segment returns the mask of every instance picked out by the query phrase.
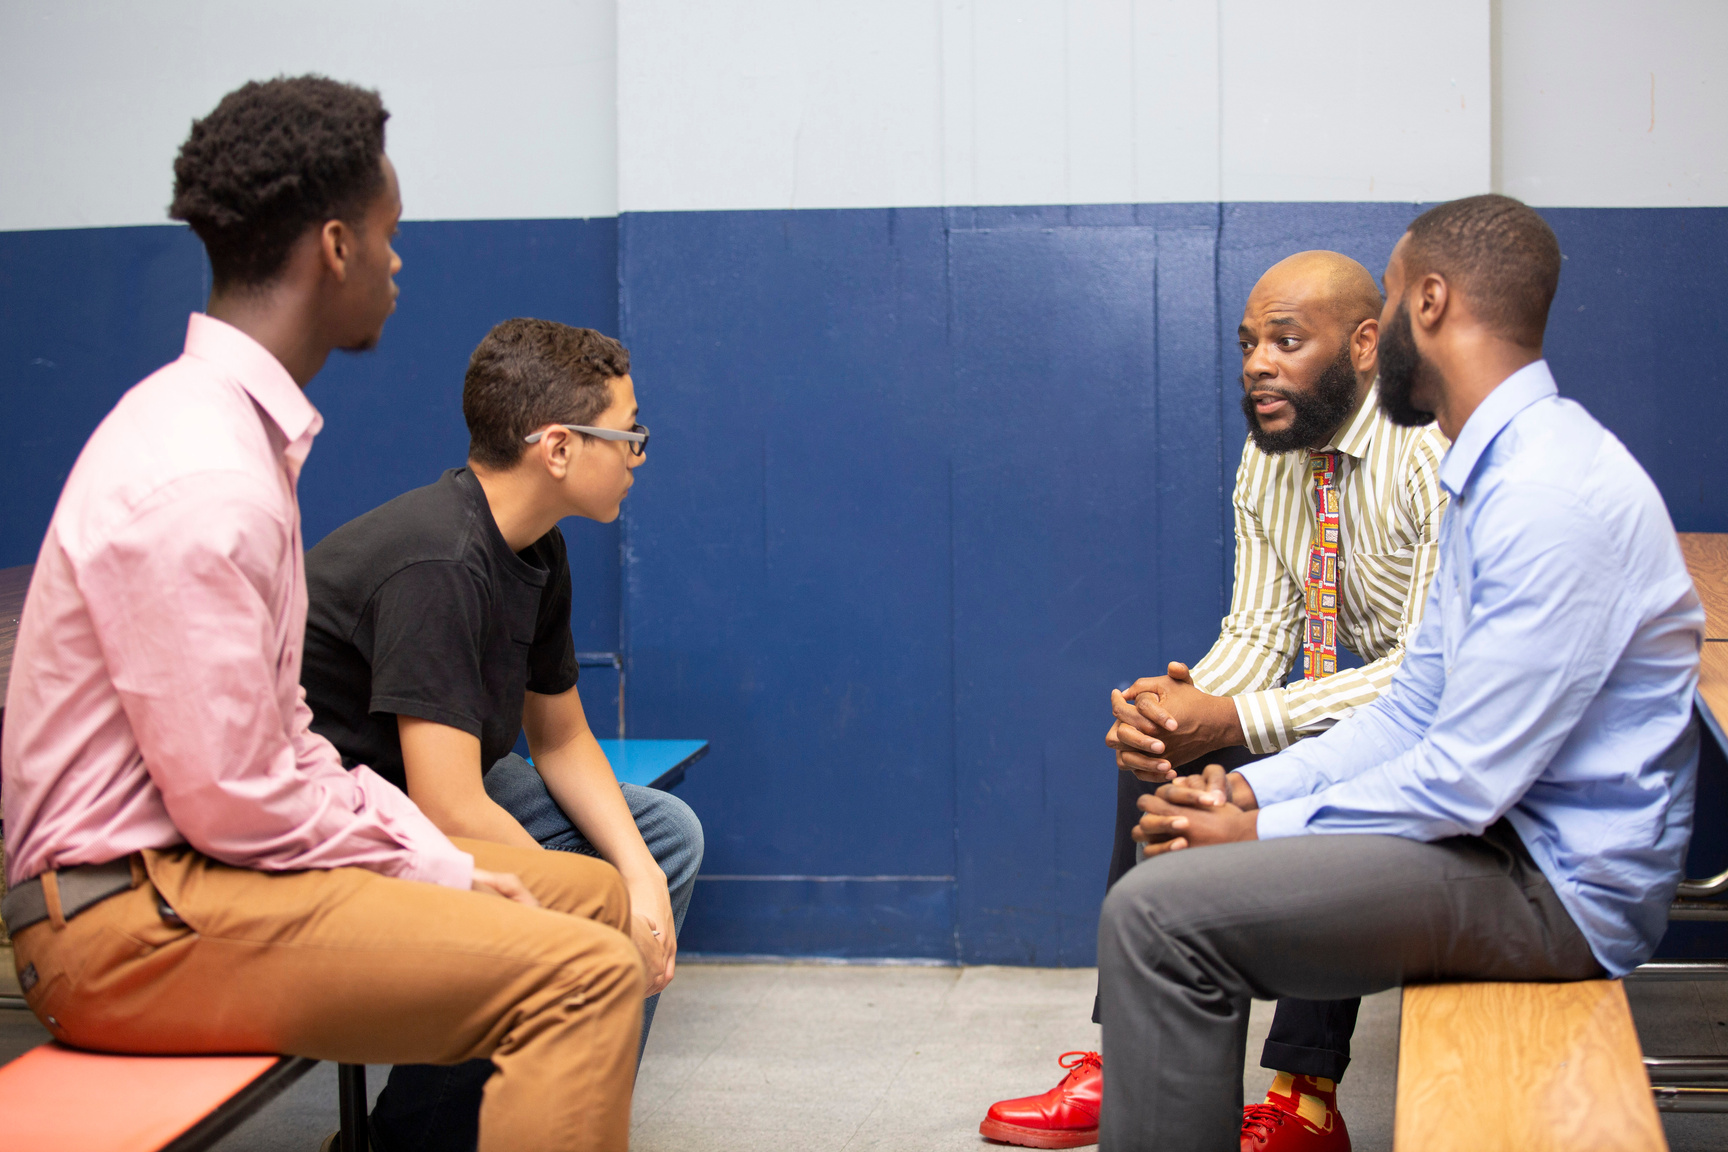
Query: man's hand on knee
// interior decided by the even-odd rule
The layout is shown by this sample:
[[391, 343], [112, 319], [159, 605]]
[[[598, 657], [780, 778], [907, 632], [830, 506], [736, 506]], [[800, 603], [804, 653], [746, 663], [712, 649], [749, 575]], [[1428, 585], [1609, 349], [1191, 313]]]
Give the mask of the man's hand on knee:
[[1182, 778], [1167, 784], [1154, 795], [1140, 797], [1138, 804], [1143, 814], [1131, 836], [1143, 845], [1143, 856], [1148, 857], [1189, 847], [1257, 839], [1256, 799], [1248, 782], [1237, 773], [1226, 774], [1221, 765], [1209, 765], [1201, 775]]
[[630, 935], [641, 951], [646, 970], [647, 986], [645, 995], [652, 996], [663, 990], [674, 978], [677, 946], [673, 925], [674, 921], [665, 877], [656, 866], [651, 875], [638, 882], [627, 881], [632, 909]]
[[644, 966], [646, 984], [644, 993], [645, 997], [654, 995], [663, 989], [670, 979], [667, 971], [668, 957], [662, 942], [666, 934], [645, 917], [632, 914], [629, 933], [641, 956]]
[[532, 908], [541, 908], [540, 903], [515, 874], [489, 871], [474, 868], [471, 885], [472, 890], [496, 894]]
[[1116, 751], [1118, 767], [1147, 782], [1163, 782], [1173, 779], [1175, 766], [1188, 762], [1216, 749], [1241, 743], [1243, 738], [1233, 698], [1207, 695], [1195, 686], [1187, 666], [1173, 661], [1165, 676], [1138, 679], [1125, 690], [1111, 692], [1114, 721], [1105, 743]]

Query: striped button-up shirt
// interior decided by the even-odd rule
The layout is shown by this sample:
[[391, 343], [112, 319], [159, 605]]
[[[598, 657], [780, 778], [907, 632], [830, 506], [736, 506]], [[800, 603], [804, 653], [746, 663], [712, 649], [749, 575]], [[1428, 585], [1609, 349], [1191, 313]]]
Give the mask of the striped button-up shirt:
[[1277, 686], [1298, 661], [1306, 619], [1304, 574], [1315, 533], [1315, 497], [1306, 451], [1269, 455], [1246, 442], [1233, 493], [1236, 543], [1234, 596], [1216, 644], [1192, 670], [1194, 683], [1206, 693], [1234, 697], [1246, 745], [1256, 753], [1272, 753], [1327, 728], [1385, 691], [1420, 621], [1428, 589], [1438, 563], [1437, 537], [1446, 496], [1439, 480], [1439, 463], [1449, 445], [1437, 427], [1403, 428], [1385, 418], [1372, 391], [1323, 451], [1338, 451], [1341, 540], [1338, 621], [1339, 643], [1366, 663], [1321, 679]]

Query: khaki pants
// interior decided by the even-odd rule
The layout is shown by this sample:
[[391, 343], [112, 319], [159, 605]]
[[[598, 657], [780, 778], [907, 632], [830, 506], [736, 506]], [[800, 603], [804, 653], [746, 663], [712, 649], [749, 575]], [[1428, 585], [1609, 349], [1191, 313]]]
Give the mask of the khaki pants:
[[[629, 901], [617, 872], [603, 862], [570, 853], [532, 850], [458, 840], [484, 869], [516, 873], [544, 907], [534, 910], [497, 896], [387, 878], [359, 868], [272, 874], [221, 865], [186, 847], [135, 856], [135, 886], [84, 911], [60, 928], [46, 920], [15, 934], [18, 969], [36, 968], [29, 1005], [61, 1041], [90, 1049], [135, 1053], [284, 1053], [350, 1063], [453, 1063], [488, 1056], [499, 1069], [487, 1084], [480, 1120], [480, 1151], [625, 1150], [645, 980], [639, 953], [625, 933]], [[158, 893], [185, 923], [170, 924], [157, 911]]]

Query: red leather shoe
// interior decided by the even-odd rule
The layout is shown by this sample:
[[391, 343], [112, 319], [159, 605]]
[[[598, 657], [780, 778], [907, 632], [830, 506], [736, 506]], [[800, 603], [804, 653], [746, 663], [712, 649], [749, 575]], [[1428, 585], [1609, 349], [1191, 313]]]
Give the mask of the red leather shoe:
[[1034, 1148], [1061, 1149], [1097, 1144], [1102, 1085], [1101, 1057], [1095, 1052], [1065, 1052], [1058, 1063], [1069, 1072], [1056, 1087], [1040, 1095], [993, 1103], [979, 1129], [982, 1136], [995, 1141]]
[[1336, 1105], [1335, 1091], [1323, 1091], [1310, 1077], [1296, 1076], [1290, 1094], [1269, 1093], [1266, 1102], [1245, 1107], [1240, 1138], [1240, 1152], [1351, 1152], [1351, 1144], [1343, 1118]]

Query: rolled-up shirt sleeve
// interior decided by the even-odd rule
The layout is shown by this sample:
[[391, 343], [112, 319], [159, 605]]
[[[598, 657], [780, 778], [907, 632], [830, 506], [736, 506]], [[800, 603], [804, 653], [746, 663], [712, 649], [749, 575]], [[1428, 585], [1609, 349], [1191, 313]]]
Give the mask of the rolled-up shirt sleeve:
[[78, 582], [106, 663], [149, 774], [173, 822], [193, 848], [227, 864], [267, 871], [359, 867], [390, 876], [467, 889], [472, 883], [473, 858], [453, 845], [404, 794], [365, 767], [347, 771], [329, 741], [313, 732], [297, 673], [298, 636], [288, 642], [279, 634], [285, 606], [271, 600], [293, 594], [294, 583], [279, 578], [285, 566], [301, 563], [278, 510], [281, 495], [253, 490], [257, 482], [238, 474], [229, 485], [183, 479], [156, 493], [109, 533], [80, 567]]

